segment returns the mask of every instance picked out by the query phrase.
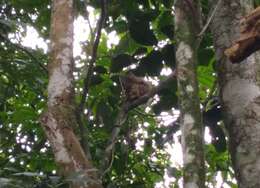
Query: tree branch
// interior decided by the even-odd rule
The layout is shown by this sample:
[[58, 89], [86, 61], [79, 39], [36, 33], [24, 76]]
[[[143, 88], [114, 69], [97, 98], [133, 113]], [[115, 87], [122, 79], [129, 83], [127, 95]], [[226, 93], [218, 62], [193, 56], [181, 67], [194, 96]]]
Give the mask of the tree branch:
[[229, 59], [232, 63], [239, 63], [249, 56], [253, 53], [260, 49], [260, 7], [258, 7], [246, 16], [240, 20], [240, 34], [239, 38], [235, 41], [233, 42], [232, 46], [225, 50], [225, 54]]
[[207, 29], [210, 23], [214, 17], [216, 12], [217, 12], [218, 9], [221, 2], [221, 0], [218, 0], [218, 1], [215, 7], [210, 16], [209, 16], [205, 25], [201, 31], [198, 35], [198, 37], [202, 37], [205, 32]]
[[138, 106], [145, 103], [156, 94], [169, 85], [169, 83], [175, 79], [176, 75], [176, 71], [175, 71], [170, 75], [168, 76], [166, 80], [160, 82], [160, 84], [156, 87], [152, 88], [150, 92], [132, 102], [127, 102], [122, 105], [117, 115], [113, 131], [105, 149], [105, 152], [103, 160], [101, 163], [101, 172], [103, 172], [103, 177], [108, 171], [108, 165], [112, 165], [110, 163], [114, 148], [116, 142], [122, 126], [125, 122], [127, 118], [127, 113]]
[[96, 27], [96, 32], [94, 37], [94, 41], [92, 51], [91, 60], [90, 60], [88, 68], [86, 77], [84, 78], [83, 85], [83, 91], [80, 103], [76, 111], [77, 122], [79, 126], [81, 137], [81, 143], [85, 153], [90, 160], [91, 158], [87, 141], [87, 129], [84, 125], [81, 118], [83, 113], [85, 101], [86, 101], [87, 96], [92, 75], [93, 75], [93, 68], [96, 61], [97, 56], [97, 52], [100, 40], [101, 35], [101, 31], [104, 25], [106, 19], [107, 11], [107, 0], [102, 0], [101, 7], [101, 15]]
[[101, 31], [104, 25], [107, 13], [107, 0], [102, 0], [101, 7], [101, 13], [100, 18], [97, 24], [96, 34], [95, 36], [92, 53], [90, 62], [89, 63], [87, 74], [84, 80], [84, 86], [81, 101], [79, 107], [80, 111], [82, 111], [84, 107], [84, 103], [85, 103], [89, 87], [89, 86], [93, 72], [92, 73], [95, 61], [96, 62], [98, 46], [99, 46], [100, 39], [101, 35]]

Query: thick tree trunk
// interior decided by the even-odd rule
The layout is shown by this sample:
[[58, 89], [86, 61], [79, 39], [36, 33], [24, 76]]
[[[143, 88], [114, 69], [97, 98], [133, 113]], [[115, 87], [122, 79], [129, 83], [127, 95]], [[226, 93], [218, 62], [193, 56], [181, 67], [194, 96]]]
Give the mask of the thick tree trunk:
[[[251, 9], [253, 4], [251, 0], [246, 1], [236, 0], [222, 0], [219, 8], [215, 16], [211, 25], [216, 53], [220, 91], [220, 96], [224, 110], [225, 118], [225, 124], [228, 129], [231, 154], [234, 168], [239, 187], [244, 188], [260, 188], [260, 183], [259, 179], [260, 175], [260, 95], [260, 56], [256, 53], [250, 56], [239, 64], [233, 64], [224, 56], [224, 50], [231, 46], [231, 41], [234, 41], [239, 38], [239, 22], [243, 15]], [[215, 0], [212, 0], [212, 4], [215, 4]]]
[[48, 111], [42, 115], [41, 121], [46, 134], [54, 153], [55, 160], [59, 167], [59, 173], [64, 176], [67, 177], [71, 175], [79, 175], [78, 182], [72, 180], [71, 184], [73, 188], [102, 188], [100, 181], [97, 179], [96, 170], [87, 159], [73, 131], [73, 127], [76, 127], [76, 120], [75, 115], [73, 75], [73, 34], [73, 0], [53, 0], [51, 27], [51, 32], [50, 36], [51, 42], [51, 60], [48, 67], [49, 73], [48, 96]]
[[187, 0], [177, 0], [175, 7], [175, 24], [176, 28], [175, 32], [177, 43], [176, 53], [177, 67], [178, 91], [179, 91], [180, 109], [181, 113], [180, 118], [181, 124], [184, 170], [184, 188], [201, 188], [205, 187], [204, 163], [203, 140], [203, 129], [200, 108], [200, 103], [198, 93], [198, 84], [196, 72], [197, 62], [197, 50], [199, 43], [197, 35], [199, 34], [201, 26], [200, 6], [198, 0], [189, 1]]

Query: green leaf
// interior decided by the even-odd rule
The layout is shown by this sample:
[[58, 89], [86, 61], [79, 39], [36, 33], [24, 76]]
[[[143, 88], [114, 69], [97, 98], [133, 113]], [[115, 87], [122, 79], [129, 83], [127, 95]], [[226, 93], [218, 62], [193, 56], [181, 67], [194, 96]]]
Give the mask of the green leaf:
[[119, 43], [116, 47], [114, 51], [114, 54], [121, 54], [126, 53], [130, 54], [134, 53], [135, 50], [141, 46], [141, 45], [136, 42], [136, 41], [131, 38], [133, 37], [130, 37], [129, 33], [127, 33], [123, 35]]
[[109, 7], [108, 5], [108, 15], [111, 15], [114, 20], [115, 20], [120, 16], [121, 8], [119, 4], [113, 4], [111, 3]]
[[174, 38], [174, 25], [168, 25], [161, 27], [161, 32], [166, 35], [169, 39], [173, 40]]
[[254, 4], [256, 8], [257, 7], [260, 5], [260, 0], [254, 0]]
[[15, 123], [20, 123], [32, 120], [36, 120], [38, 115], [37, 114], [34, 110], [29, 107], [17, 107], [16, 111], [13, 113], [13, 117], [12, 118]]
[[94, 86], [102, 83], [103, 81], [103, 79], [101, 75], [99, 74], [95, 74], [97, 75], [92, 75], [90, 83], [90, 86]]
[[166, 64], [167, 65], [172, 68], [175, 68], [176, 64], [175, 50], [175, 46], [172, 44], [168, 44], [164, 46], [161, 52], [162, 52], [163, 58]]
[[110, 69], [111, 72], [120, 72], [123, 68], [128, 66], [135, 62], [134, 58], [131, 56], [127, 54], [120, 54], [118, 55], [112, 59], [112, 61]]
[[100, 123], [104, 123], [109, 130], [110, 130], [111, 127], [109, 126], [113, 125], [113, 118], [111, 118], [112, 114], [112, 110], [110, 106], [104, 101], [102, 101], [97, 104], [97, 109], [96, 114], [97, 112], [97, 117], [101, 117], [102, 118], [102, 122]]
[[163, 67], [162, 60], [163, 62], [163, 56], [160, 51], [153, 50], [145, 57], [141, 59], [140, 63], [135, 72], [138, 75], [144, 75], [146, 73], [150, 76], [158, 76], [160, 73]]
[[144, 5], [144, 7], [149, 8], [150, 6], [149, 0], [137, 0], [138, 3]]
[[171, 9], [174, 3], [174, 0], [162, 0], [163, 5], [167, 8]]
[[139, 18], [131, 20], [130, 19], [129, 29], [131, 37], [138, 43], [140, 44], [149, 46], [156, 45], [158, 42], [152, 30], [151, 30], [149, 21], [148, 21], [141, 19], [137, 19]]
[[104, 66], [98, 65], [93, 68], [93, 72], [100, 73], [98, 74], [103, 74], [107, 73], [107, 70], [108, 69], [104, 68]]
[[128, 27], [126, 21], [122, 20], [118, 21], [116, 21], [113, 25], [113, 29], [116, 30], [118, 34], [122, 33], [127, 31]]
[[215, 56], [215, 53], [213, 49], [207, 48], [209, 49], [200, 49], [198, 54], [198, 58], [199, 64], [200, 65], [208, 66]]
[[155, 114], [159, 115], [160, 113], [164, 111], [168, 111], [172, 109], [170, 108], [177, 107], [178, 102], [178, 98], [177, 95], [164, 95], [162, 96], [161, 96], [159, 101], [154, 105], [153, 104], [152, 108]]
[[148, 48], [142, 47], [138, 48], [133, 54], [133, 56], [137, 56], [141, 55], [146, 54], [148, 50], [146, 49]]
[[173, 26], [174, 21], [173, 19], [174, 17], [171, 12], [171, 10], [167, 10], [165, 11], [159, 16], [158, 21], [158, 27], [163, 34], [164, 34], [172, 40], [174, 37], [174, 24]]

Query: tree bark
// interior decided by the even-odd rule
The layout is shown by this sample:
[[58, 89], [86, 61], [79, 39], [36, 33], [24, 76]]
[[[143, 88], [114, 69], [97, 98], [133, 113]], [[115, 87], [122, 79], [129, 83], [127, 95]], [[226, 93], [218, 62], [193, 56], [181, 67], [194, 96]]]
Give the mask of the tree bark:
[[[228, 130], [231, 155], [234, 168], [239, 187], [244, 188], [256, 188], [260, 187], [260, 183], [259, 179], [260, 175], [260, 91], [260, 58], [259, 53], [255, 53], [244, 60], [239, 64], [232, 64], [224, 54], [225, 49], [231, 46], [231, 41], [234, 41], [239, 38], [240, 31], [239, 24], [240, 19], [253, 8], [253, 1], [229, 0], [222, 0], [219, 10], [212, 21], [211, 28], [213, 35], [214, 44], [216, 51], [216, 55], [220, 92], [220, 96], [224, 111], [224, 122]], [[216, 4], [214, 0], [212, 0], [212, 4]]]
[[[73, 127], [77, 126], [75, 114], [74, 88], [73, 71], [74, 67], [73, 60], [73, 0], [53, 0], [52, 8], [51, 29], [50, 39], [51, 41], [51, 49], [50, 62], [48, 66], [49, 75], [48, 94], [48, 107], [47, 112], [44, 113], [41, 118], [42, 125], [45, 131], [48, 140], [52, 148], [55, 158], [55, 160], [59, 168], [59, 173], [69, 180], [72, 188], [102, 188], [101, 182], [97, 177], [96, 169], [92, 166], [91, 162], [87, 159], [73, 131]], [[69, 177], [74, 177], [78, 174], [77, 181]]]
[[198, 0], [188, 1], [190, 0], [177, 0], [175, 6], [175, 25], [176, 29], [175, 32], [177, 44], [176, 53], [178, 86], [180, 106], [180, 120], [182, 135], [183, 162], [184, 164], [184, 188], [201, 188], [205, 187], [204, 162], [203, 139], [203, 129], [200, 108], [200, 102], [198, 94], [198, 84], [196, 71], [197, 63], [197, 49], [199, 44], [199, 40], [197, 36], [199, 34], [201, 26], [201, 18], [200, 5]]
[[233, 42], [234, 43], [231, 47], [226, 50], [225, 49], [225, 54], [229, 59], [232, 63], [238, 63], [260, 49], [260, 7], [258, 7], [258, 8], [254, 10], [248, 15], [242, 18], [240, 22], [240, 33], [241, 33], [240, 37]]

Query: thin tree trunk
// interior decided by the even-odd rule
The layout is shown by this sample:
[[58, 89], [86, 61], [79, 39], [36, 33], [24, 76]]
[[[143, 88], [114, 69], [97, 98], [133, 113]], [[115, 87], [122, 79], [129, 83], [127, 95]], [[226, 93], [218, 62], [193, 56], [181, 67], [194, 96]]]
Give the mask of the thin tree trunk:
[[177, 0], [175, 6], [175, 24], [176, 28], [175, 32], [177, 43], [176, 53], [178, 86], [180, 105], [180, 109], [181, 113], [180, 117], [182, 136], [183, 159], [184, 165], [184, 188], [201, 188], [205, 187], [204, 162], [203, 139], [203, 129], [200, 108], [200, 103], [198, 93], [198, 84], [196, 72], [197, 62], [197, 49], [199, 44], [199, 40], [197, 36], [199, 34], [201, 26], [201, 18], [200, 5], [198, 0], [188, 1], [190, 0]]
[[97, 177], [96, 170], [87, 159], [72, 129], [76, 127], [75, 106], [74, 101], [73, 60], [73, 0], [53, 0], [52, 8], [51, 29], [50, 40], [51, 38], [51, 51], [50, 62], [48, 66], [49, 75], [48, 94], [48, 110], [42, 115], [41, 120], [42, 124], [55, 156], [55, 160], [59, 168], [59, 173], [67, 178], [71, 175], [72, 178], [78, 175], [75, 181], [72, 179], [70, 183], [72, 188], [101, 188], [102, 186]]
[[[230, 151], [235, 172], [238, 183], [238, 187], [245, 188], [260, 188], [260, 183], [259, 179], [260, 175], [260, 96], [260, 57], [258, 52], [252, 55], [239, 64], [232, 64], [224, 55], [224, 50], [231, 46], [231, 41], [238, 39], [240, 18], [253, 7], [253, 1], [249, 0], [245, 1], [237, 0], [222, 0], [220, 7], [212, 21], [211, 28], [213, 35], [214, 44], [216, 51], [216, 58], [217, 62], [220, 91], [220, 96], [225, 113], [224, 121], [229, 133]], [[215, 4], [215, 0], [212, 0], [212, 4]]]

